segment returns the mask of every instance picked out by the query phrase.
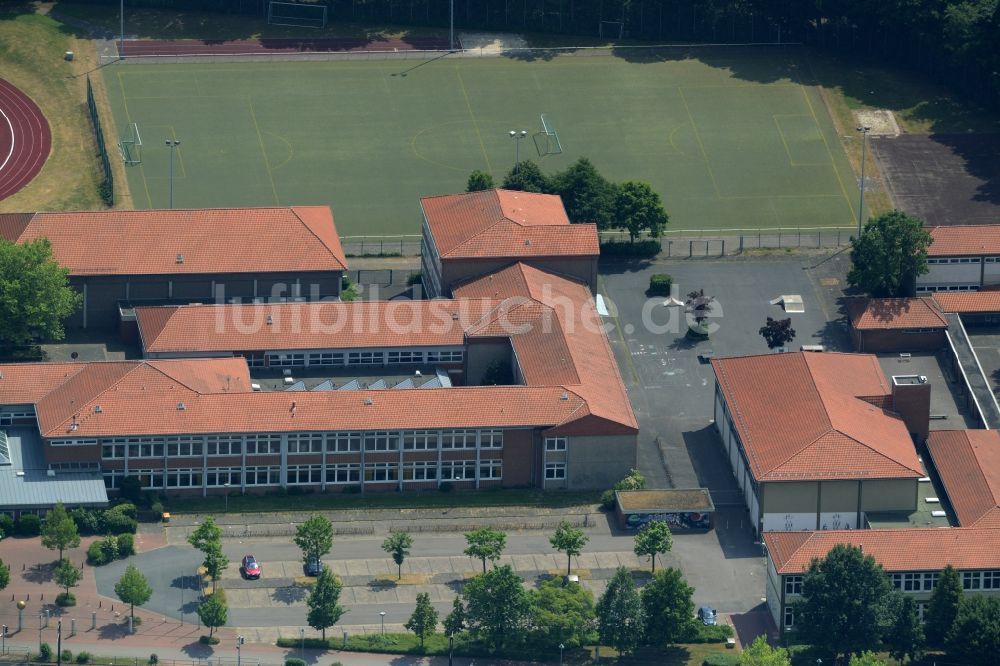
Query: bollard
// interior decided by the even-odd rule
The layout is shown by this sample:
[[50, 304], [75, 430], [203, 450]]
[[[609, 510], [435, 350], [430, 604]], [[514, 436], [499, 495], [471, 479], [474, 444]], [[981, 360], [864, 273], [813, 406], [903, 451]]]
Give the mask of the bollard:
[[345, 629], [343, 632], [343, 647], [346, 651], [348, 638], [348, 633]]
[[70, 637], [72, 637], [76, 635], [75, 623], [75, 619], [71, 619], [71, 626]]
[[96, 628], [96, 615], [97, 615], [96, 611], [92, 611], [91, 616], [92, 614], [91, 621], [91, 630], [95, 630]]
[[128, 632], [129, 634], [133, 634], [135, 633], [133, 623], [133, 619], [130, 614], [129, 618], [128, 627]]

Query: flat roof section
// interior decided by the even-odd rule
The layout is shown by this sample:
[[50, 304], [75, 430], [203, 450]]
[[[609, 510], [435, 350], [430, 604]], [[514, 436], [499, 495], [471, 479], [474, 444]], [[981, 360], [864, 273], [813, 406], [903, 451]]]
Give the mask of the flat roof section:
[[709, 490], [704, 488], [695, 489], [669, 489], [626, 491], [616, 491], [616, 495], [619, 506], [623, 512], [710, 512], [715, 510], [714, 504], [711, 499]]
[[34, 428], [16, 427], [0, 431], [0, 438], [6, 438], [11, 465], [0, 467], [0, 508], [8, 510], [51, 506], [60, 501], [68, 505], [101, 506], [109, 503], [101, 471], [56, 470], [50, 475], [42, 450], [42, 444]]

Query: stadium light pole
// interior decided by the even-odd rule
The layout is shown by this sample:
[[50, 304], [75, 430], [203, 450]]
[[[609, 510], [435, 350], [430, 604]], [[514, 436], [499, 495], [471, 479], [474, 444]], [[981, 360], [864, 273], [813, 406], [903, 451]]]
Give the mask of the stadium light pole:
[[858, 217], [858, 229], [857, 236], [859, 240], [862, 233], [863, 213], [865, 186], [865, 167], [866, 153], [867, 137], [871, 129], [870, 126], [865, 125], [857, 127], [857, 131], [862, 133], [861, 177], [860, 188], [860, 199]]
[[176, 139], [169, 139], [164, 142], [169, 147], [170, 153], [169, 182], [169, 208], [173, 209], [173, 172], [174, 152], [176, 148], [180, 143], [180, 141]]
[[454, 0], [451, 0], [450, 5], [450, 51], [454, 52], [455, 48], [454, 47]]
[[519, 132], [511, 130], [508, 135], [515, 141], [515, 157], [514, 172], [518, 173], [519, 157], [519, 144], [522, 139], [526, 138], [527, 134], [527, 131], [523, 130]]
[[120, 38], [119, 55], [120, 59], [124, 59], [125, 55], [124, 54], [125, 28], [124, 27], [125, 23], [124, 18], [124, 0], [121, 0], [120, 7]]

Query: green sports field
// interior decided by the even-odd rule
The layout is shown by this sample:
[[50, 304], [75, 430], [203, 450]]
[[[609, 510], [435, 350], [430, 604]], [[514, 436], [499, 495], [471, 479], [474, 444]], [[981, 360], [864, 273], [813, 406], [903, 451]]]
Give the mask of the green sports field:
[[[530, 62], [505, 58], [331, 62], [179, 63], [113, 65], [103, 69], [118, 129], [137, 122], [142, 140], [142, 164], [126, 170], [137, 207], [167, 207], [169, 154], [164, 140], [178, 138], [174, 177], [174, 207], [330, 204], [341, 235], [418, 234], [420, 226], [419, 197], [461, 191], [471, 169], [488, 170], [499, 180], [514, 162], [515, 146], [507, 132], [526, 128], [531, 135], [520, 144], [520, 157], [534, 159], [547, 171], [557, 170], [586, 155], [608, 178], [648, 180], [663, 197], [674, 229], [852, 226], [856, 211], [858, 187], [818, 90], [792, 81], [802, 62], [751, 53], [752, 67], [732, 67], [733, 62], [691, 59], [633, 63], [618, 57], [560, 57]], [[564, 153], [539, 155], [544, 149], [539, 117], [544, 112], [556, 126]]]

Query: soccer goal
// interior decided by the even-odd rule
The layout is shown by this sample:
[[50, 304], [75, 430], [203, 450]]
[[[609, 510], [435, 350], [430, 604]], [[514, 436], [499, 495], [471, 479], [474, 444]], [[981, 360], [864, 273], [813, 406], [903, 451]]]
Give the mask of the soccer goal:
[[601, 38], [605, 38], [622, 39], [624, 35], [624, 21], [600, 21], [599, 26], [599, 34]]
[[541, 114], [541, 122], [542, 130], [538, 135], [544, 139], [541, 154], [561, 154], [563, 151], [559, 137], [554, 125], [546, 114]]
[[128, 130], [118, 143], [118, 147], [124, 163], [129, 166], [141, 164], [142, 142], [137, 123], [132, 123], [128, 126]]
[[325, 4], [320, 4], [293, 2], [284, 2], [271, 0], [268, 5], [267, 23], [273, 25], [321, 28], [326, 27], [328, 9]]

